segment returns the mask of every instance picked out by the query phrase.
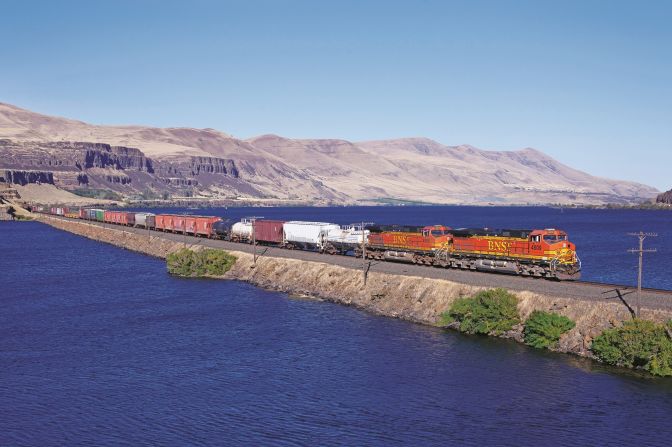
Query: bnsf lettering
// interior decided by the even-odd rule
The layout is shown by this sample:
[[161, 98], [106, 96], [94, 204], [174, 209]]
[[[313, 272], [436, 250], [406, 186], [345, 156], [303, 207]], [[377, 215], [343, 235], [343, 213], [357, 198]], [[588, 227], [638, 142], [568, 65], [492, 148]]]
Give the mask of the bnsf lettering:
[[503, 252], [507, 252], [509, 251], [512, 244], [511, 242], [505, 241], [498, 241], [488, 240], [488, 250], [491, 251]]
[[393, 237], [393, 240], [395, 244], [406, 244], [407, 242], [407, 237], [404, 235], [396, 235], [396, 233]]

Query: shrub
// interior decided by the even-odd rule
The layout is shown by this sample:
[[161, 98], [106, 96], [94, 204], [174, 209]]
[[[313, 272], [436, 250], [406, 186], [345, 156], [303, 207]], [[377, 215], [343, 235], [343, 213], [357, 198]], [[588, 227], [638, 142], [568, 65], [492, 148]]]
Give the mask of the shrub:
[[575, 327], [575, 323], [567, 317], [552, 313], [541, 311], [533, 311], [525, 324], [524, 335], [525, 343], [536, 348], [556, 348], [561, 335]]
[[622, 327], [604, 330], [604, 332], [594, 339], [591, 348], [593, 352], [599, 360], [612, 365], [644, 369], [655, 375], [666, 376], [672, 375], [672, 342], [670, 335], [671, 323], [663, 324], [645, 320], [636, 319], [624, 323]]
[[517, 309], [517, 297], [504, 289], [500, 288], [478, 292], [474, 297], [457, 299], [449, 310], [440, 316], [440, 323], [459, 322], [459, 331], [472, 334], [488, 334], [499, 335], [506, 331], [510, 330], [520, 321]]
[[195, 251], [187, 249], [182, 250], [169, 254], [167, 258], [167, 268], [169, 273], [176, 276], [193, 277], [203, 277], [220, 276], [227, 272], [236, 262], [237, 258], [222, 250], [210, 249], [206, 249], [199, 251]]

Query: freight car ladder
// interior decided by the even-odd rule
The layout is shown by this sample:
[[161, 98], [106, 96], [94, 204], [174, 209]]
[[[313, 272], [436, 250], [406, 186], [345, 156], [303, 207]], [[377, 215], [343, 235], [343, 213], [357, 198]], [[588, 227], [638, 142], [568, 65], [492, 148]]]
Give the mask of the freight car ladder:
[[446, 267], [450, 265], [450, 245], [444, 245], [433, 253], [435, 258], [434, 265], [440, 265], [438, 266]]

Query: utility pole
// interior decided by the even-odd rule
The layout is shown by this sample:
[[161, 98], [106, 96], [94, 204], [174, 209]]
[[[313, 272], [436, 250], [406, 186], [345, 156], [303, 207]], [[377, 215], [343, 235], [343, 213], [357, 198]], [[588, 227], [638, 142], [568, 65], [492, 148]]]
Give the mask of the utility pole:
[[263, 219], [263, 217], [257, 216], [252, 216], [254, 217], [250, 217], [247, 219], [251, 222], [252, 228], [252, 234], [253, 256], [253, 265], [256, 266], [257, 259], [256, 240], [256, 220], [259, 219]]
[[652, 253], [657, 251], [657, 249], [644, 249], [643, 246], [644, 239], [647, 237], [655, 237], [659, 236], [655, 233], [646, 233], [641, 231], [638, 233], [627, 233], [631, 236], [635, 236], [639, 238], [639, 249], [629, 249], [628, 251], [632, 253], [638, 253], [639, 257], [637, 295], [637, 299], [636, 312], [637, 318], [640, 318], [641, 304], [642, 273], [643, 265], [643, 253]]
[[362, 240], [362, 258], [365, 262], [366, 258], [366, 244], [364, 228], [364, 223], [363, 220], [361, 224]]
[[183, 241], [185, 250], [187, 248], [187, 244], [186, 221], [186, 211], [182, 216], [183, 236]]

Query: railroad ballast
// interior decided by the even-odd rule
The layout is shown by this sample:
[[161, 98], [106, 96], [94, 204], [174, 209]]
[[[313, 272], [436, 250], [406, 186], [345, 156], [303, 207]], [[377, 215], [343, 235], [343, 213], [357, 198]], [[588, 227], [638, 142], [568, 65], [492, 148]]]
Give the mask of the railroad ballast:
[[251, 244], [266, 245], [289, 249], [311, 250], [331, 254], [350, 255], [384, 261], [406, 262], [438, 267], [503, 273], [563, 280], [575, 280], [580, 278], [581, 263], [577, 255], [575, 246], [564, 231], [556, 229], [519, 229], [453, 228], [443, 225], [421, 226], [373, 225], [352, 225], [346, 226], [325, 222], [285, 221], [249, 218], [231, 224], [216, 216], [140, 213], [95, 209], [78, 209], [37, 207], [34, 211], [93, 221]]

